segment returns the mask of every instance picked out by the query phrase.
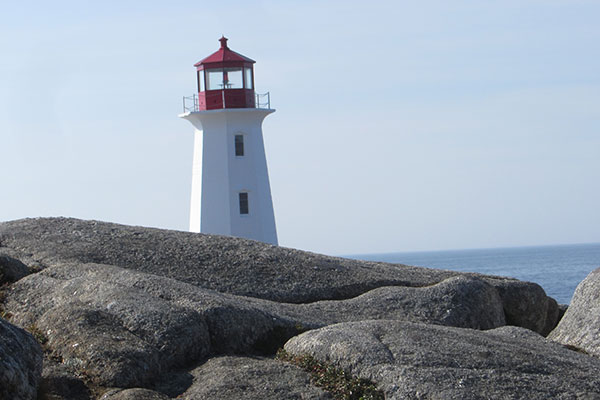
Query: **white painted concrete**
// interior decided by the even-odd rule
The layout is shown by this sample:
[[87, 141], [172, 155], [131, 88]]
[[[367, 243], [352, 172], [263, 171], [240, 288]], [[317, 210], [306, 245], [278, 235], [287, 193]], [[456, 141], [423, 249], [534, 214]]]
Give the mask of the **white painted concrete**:
[[[276, 245], [278, 243], [262, 131], [262, 122], [266, 116], [275, 111], [270, 109], [243, 108], [245, 109], [226, 109], [202, 111], [182, 114], [181, 117], [191, 122], [195, 126], [194, 153], [190, 218], [190, 231], [248, 238]], [[240, 215], [238, 193], [247, 191], [249, 202], [249, 215]], [[244, 135], [244, 156], [235, 156], [234, 137], [240, 134]]]
[[194, 146], [192, 170], [192, 183], [189, 228], [190, 232], [201, 232], [200, 219], [200, 208], [202, 188], [201, 182], [202, 172], [202, 154], [203, 144], [202, 131], [198, 129], [195, 129], [194, 136]]

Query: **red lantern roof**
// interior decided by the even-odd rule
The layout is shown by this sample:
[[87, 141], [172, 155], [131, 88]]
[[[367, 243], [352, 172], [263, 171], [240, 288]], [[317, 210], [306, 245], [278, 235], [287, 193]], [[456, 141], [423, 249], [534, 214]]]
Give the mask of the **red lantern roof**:
[[250, 63], [255, 63], [255, 61], [229, 49], [227, 45], [227, 41], [228, 39], [223, 36], [219, 40], [221, 43], [221, 48], [216, 52], [205, 58], [194, 65], [196, 67], [200, 67], [207, 64], [219, 64], [219, 66], [239, 66]]

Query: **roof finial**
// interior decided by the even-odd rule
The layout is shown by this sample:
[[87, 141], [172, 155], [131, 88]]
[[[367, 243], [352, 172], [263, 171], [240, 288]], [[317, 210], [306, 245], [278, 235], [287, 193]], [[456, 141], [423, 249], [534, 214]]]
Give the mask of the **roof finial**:
[[227, 49], [228, 48], [227, 43], [228, 39], [222, 35], [222, 36], [219, 40], [221, 44], [221, 48]]

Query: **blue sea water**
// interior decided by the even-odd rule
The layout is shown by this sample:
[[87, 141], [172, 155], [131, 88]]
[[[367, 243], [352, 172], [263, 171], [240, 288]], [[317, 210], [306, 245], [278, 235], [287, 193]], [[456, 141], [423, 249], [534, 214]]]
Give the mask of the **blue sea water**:
[[350, 258], [374, 261], [379, 261], [467, 272], [475, 272], [493, 275], [506, 276], [537, 283], [543, 287], [547, 294], [563, 304], [569, 304], [576, 287], [589, 273], [600, 266], [600, 243], [592, 244], [562, 245], [506, 248], [459, 250], [373, 254], [351, 255]]

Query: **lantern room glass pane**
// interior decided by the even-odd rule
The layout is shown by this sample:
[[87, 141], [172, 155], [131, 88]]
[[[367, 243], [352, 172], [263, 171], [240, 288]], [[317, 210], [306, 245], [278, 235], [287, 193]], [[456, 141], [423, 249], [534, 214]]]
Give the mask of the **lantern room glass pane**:
[[206, 72], [206, 90], [218, 90], [223, 88], [223, 73], [222, 69], [207, 69]]
[[239, 89], [243, 88], [243, 72], [241, 67], [237, 68], [213, 69], [206, 69], [206, 89], [209, 90], [232, 89]]
[[200, 70], [199, 72], [198, 70], [198, 80], [199, 86], [198, 84], [199, 92], [203, 92], [205, 91], [204, 76], [204, 70]]
[[244, 68], [245, 76], [245, 88], [248, 89], [253, 89], [252, 69], [250, 68]]
[[242, 73], [242, 68], [225, 68], [223, 75], [223, 84], [224, 88], [231, 89], [239, 89], [243, 88]]

